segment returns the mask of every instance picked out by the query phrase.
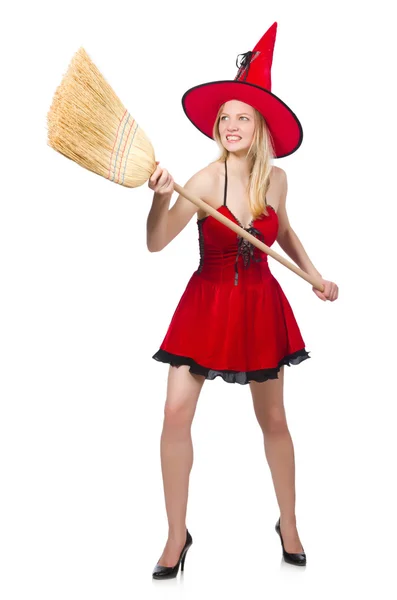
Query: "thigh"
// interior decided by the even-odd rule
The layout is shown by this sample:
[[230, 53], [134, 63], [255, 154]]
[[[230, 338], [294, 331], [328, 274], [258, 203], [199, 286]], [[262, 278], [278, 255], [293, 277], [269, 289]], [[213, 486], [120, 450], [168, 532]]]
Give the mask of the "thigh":
[[275, 420], [279, 421], [285, 419], [284, 399], [283, 395], [284, 387], [284, 364], [278, 374], [278, 379], [271, 379], [260, 383], [253, 381], [249, 383], [256, 417], [263, 430], [268, 424]]
[[178, 367], [170, 366], [169, 369], [167, 385], [167, 395], [165, 405], [165, 412], [182, 412], [187, 416], [193, 418], [202, 388], [205, 381], [205, 377], [191, 373], [188, 365], [181, 365]]

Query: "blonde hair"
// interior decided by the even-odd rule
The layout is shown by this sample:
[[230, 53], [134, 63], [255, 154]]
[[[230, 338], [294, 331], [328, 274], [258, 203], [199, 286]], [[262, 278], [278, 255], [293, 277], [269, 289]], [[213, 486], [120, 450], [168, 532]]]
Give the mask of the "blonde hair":
[[[254, 115], [255, 129], [251, 145], [247, 153], [247, 158], [249, 162], [250, 168], [249, 182], [247, 188], [251, 213], [254, 220], [259, 218], [263, 214], [268, 215], [265, 201], [265, 197], [270, 184], [270, 175], [272, 167], [272, 161], [275, 155], [272, 137], [265, 120], [261, 113], [252, 107], [254, 111]], [[220, 155], [214, 162], [225, 162], [229, 155], [229, 151], [223, 146], [219, 132], [219, 123], [225, 102], [219, 108], [213, 129], [213, 138], [217, 143], [220, 151]]]

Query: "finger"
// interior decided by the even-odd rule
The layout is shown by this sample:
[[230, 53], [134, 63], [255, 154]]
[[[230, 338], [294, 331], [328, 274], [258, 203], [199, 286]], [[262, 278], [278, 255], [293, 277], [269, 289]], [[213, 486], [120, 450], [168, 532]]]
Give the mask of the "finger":
[[167, 177], [160, 185], [160, 181], [159, 183], [159, 187], [160, 186], [162, 190], [166, 189], [168, 185], [169, 177], [168, 175]]
[[157, 180], [159, 177], [162, 171], [161, 167], [157, 167], [155, 171], [152, 174], [149, 180], [151, 183], [155, 185]]
[[167, 170], [165, 169], [163, 169], [162, 173], [158, 180], [157, 184], [159, 187], [163, 187], [166, 183], [169, 175]]
[[167, 181], [167, 182], [165, 186], [166, 191], [168, 192], [172, 191], [173, 187], [173, 184], [171, 175], [169, 175]]

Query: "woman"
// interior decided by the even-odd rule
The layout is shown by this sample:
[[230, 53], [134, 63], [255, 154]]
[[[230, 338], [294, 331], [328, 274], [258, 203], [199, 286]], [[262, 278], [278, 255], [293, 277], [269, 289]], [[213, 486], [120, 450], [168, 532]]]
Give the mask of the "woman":
[[[191, 427], [197, 403], [204, 381], [220, 376], [227, 383], [249, 384], [256, 416], [264, 435], [265, 454], [270, 468], [280, 512], [276, 530], [280, 537], [285, 560], [296, 565], [306, 565], [306, 556], [297, 531], [295, 511], [295, 470], [293, 445], [287, 424], [283, 401], [284, 365], [299, 363], [310, 357], [289, 303], [268, 265], [267, 255], [180, 195], [170, 211], [169, 206], [173, 191], [173, 177], [158, 164], [149, 181], [154, 197], [147, 225], [147, 244], [150, 251], [160, 251], [178, 235], [197, 212], [201, 264], [193, 274], [179, 303], [160, 348], [152, 358], [170, 364], [161, 445], [161, 460], [169, 533], [167, 542], [153, 572], [155, 579], [176, 577], [180, 563], [182, 571], [186, 554], [193, 540], [185, 524], [189, 479], [193, 458]], [[191, 178], [184, 187], [270, 246], [276, 240], [286, 253], [305, 271], [319, 277], [324, 285], [324, 293], [312, 289], [321, 300], [335, 300], [339, 294], [336, 284], [323, 279], [310, 260], [289, 222], [286, 210], [287, 180], [285, 171], [271, 164], [273, 159], [295, 151], [302, 141], [302, 130], [293, 112], [270, 92], [269, 48], [273, 50], [276, 27], [275, 23], [262, 38], [252, 53], [247, 53], [251, 62], [257, 57], [257, 77], [262, 76], [260, 87], [249, 62], [245, 60], [234, 82], [215, 82], [191, 89], [184, 96], [184, 108], [189, 117], [199, 129], [208, 135], [208, 126], [212, 125], [211, 137], [215, 139], [221, 151], [220, 157]], [[199, 95], [197, 105], [185, 101], [190, 93]], [[208, 111], [203, 110], [203, 87], [208, 99]], [[240, 98], [247, 99], [247, 88], [257, 108]], [[263, 83], [263, 72], [268, 74], [267, 87]], [[289, 128], [285, 126], [287, 112], [291, 119]], [[267, 60], [268, 71], [260, 63]], [[280, 106], [286, 112], [280, 116]], [[255, 83], [250, 82], [248, 72]]]

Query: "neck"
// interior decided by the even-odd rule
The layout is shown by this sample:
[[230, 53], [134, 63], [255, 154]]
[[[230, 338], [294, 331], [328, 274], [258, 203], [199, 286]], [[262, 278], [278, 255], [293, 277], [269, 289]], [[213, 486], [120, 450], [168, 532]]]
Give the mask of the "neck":
[[246, 153], [244, 152], [240, 155], [241, 154], [233, 153], [229, 152], [227, 159], [227, 163], [228, 171], [232, 174], [241, 179], [249, 177], [251, 165], [250, 164], [250, 160], [246, 158]]

